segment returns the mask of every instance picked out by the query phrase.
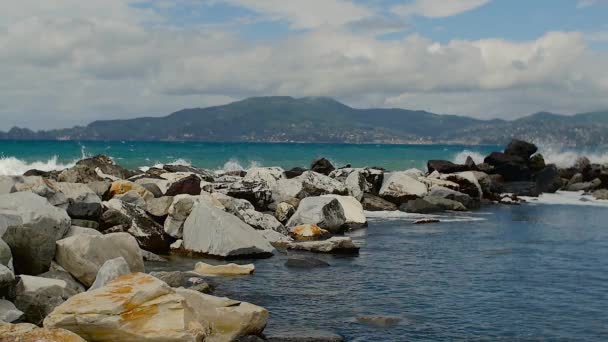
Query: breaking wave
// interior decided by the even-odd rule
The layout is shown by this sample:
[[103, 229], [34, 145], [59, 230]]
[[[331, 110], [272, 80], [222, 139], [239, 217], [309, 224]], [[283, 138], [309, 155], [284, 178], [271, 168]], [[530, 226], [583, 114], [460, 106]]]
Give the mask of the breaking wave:
[[477, 164], [483, 163], [485, 156], [482, 154], [478, 152], [467, 150], [463, 150], [455, 155], [453, 159], [453, 162], [457, 164], [465, 164], [467, 157], [470, 156], [474, 161]]
[[42, 171], [53, 171], [62, 170], [74, 166], [76, 162], [60, 163], [57, 156], [54, 156], [46, 161], [39, 161], [29, 162], [13, 157], [0, 157], [0, 176], [8, 176], [21, 175], [29, 170], [36, 169]]
[[238, 159], [232, 158], [223, 165], [218, 171], [242, 171], [246, 170], [250, 168], [262, 166], [260, 165], [262, 164], [256, 161], [250, 161], [248, 166], [249, 167], [245, 168]]

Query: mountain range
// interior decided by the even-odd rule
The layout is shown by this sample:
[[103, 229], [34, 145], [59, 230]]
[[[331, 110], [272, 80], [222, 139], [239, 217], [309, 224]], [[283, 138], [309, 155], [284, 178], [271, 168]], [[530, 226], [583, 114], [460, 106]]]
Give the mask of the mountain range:
[[399, 109], [355, 109], [330, 98], [320, 97], [295, 98], [294, 97], [256, 97], [224, 105], [205, 108], [184, 109], [164, 117], [146, 117], [124, 120], [106, 120], [93, 122], [86, 126], [36, 132], [28, 129], [15, 127], [7, 132], [0, 132], [0, 140], [91, 140], [162, 141], [256, 142], [295, 142], [360, 143], [404, 143], [417, 144], [434, 143], [457, 144], [506, 144], [511, 138], [570, 146], [595, 146], [608, 144], [608, 111], [578, 114], [569, 116], [543, 112], [510, 121], [504, 120], [480, 120], [464, 116], [435, 114], [430, 112]]

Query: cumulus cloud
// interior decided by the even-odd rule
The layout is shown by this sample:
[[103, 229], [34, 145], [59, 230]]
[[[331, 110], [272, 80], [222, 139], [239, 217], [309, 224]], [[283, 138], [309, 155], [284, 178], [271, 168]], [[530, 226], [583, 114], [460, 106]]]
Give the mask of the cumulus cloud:
[[458, 113], [484, 117], [510, 117], [540, 110], [550, 110], [567, 113], [608, 108], [608, 56], [606, 52], [591, 50], [586, 44], [588, 37], [576, 32], [550, 32], [529, 41], [511, 41], [503, 39], [457, 40], [440, 43], [415, 33], [396, 40], [382, 40], [368, 34], [361, 34], [349, 27], [364, 13], [344, 16], [345, 27], [339, 28], [324, 24], [324, 19], [293, 19], [296, 27], [310, 27], [277, 39], [251, 42], [233, 30], [172, 26], [158, 13], [124, 0], [108, 0], [109, 8], [102, 8], [95, 2], [75, 0], [55, 0], [52, 6], [38, 8], [36, 1], [15, 2], [0, 0], [0, 4], [12, 15], [0, 25], [0, 105], [0, 130], [16, 125], [38, 128], [63, 127], [90, 122], [95, 119], [163, 115], [182, 108], [215, 105], [250, 96], [275, 95], [309, 96], [316, 95], [331, 96], [357, 107], [376, 106], [414, 108], [446, 113]]
[[433, 18], [449, 17], [475, 9], [490, 2], [490, 0], [421, 0], [416, 0], [410, 3], [394, 6], [392, 11], [402, 16], [407, 16], [416, 15]]

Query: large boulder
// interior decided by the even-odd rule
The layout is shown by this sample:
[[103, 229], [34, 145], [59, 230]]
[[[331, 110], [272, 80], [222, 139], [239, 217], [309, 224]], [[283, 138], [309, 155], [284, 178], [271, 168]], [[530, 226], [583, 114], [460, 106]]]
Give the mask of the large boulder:
[[164, 230], [166, 234], [178, 239], [182, 238], [183, 234], [183, 227], [186, 220], [189, 216], [195, 204], [202, 200], [210, 201], [216, 208], [224, 209], [223, 205], [213, 197], [206, 195], [197, 196], [185, 195], [178, 195], [173, 198], [173, 203], [169, 206], [168, 215], [164, 222]]
[[459, 202], [465, 206], [466, 208], [471, 209], [478, 208], [480, 204], [478, 200], [475, 200], [470, 196], [461, 192], [439, 186], [435, 186], [430, 189], [429, 194], [430, 196], [439, 197]]
[[89, 341], [103, 342], [126, 341], [142, 341], [192, 342], [202, 341], [209, 330], [207, 324], [198, 317], [193, 306], [188, 304], [186, 299], [165, 283], [155, 277], [141, 273], [132, 273], [118, 278], [101, 288], [74, 296], [58, 307], [44, 319], [44, 327], [49, 328], [61, 328], [72, 331]]
[[301, 167], [295, 167], [293, 168], [285, 171], [284, 174], [287, 179], [291, 179], [297, 177], [301, 175], [305, 172], [309, 170], [306, 169]]
[[192, 195], [200, 195], [201, 191], [201, 181], [200, 177], [194, 174], [190, 175], [182, 178], [169, 185], [168, 189], [165, 193], [166, 196], [174, 196], [183, 194]]
[[135, 237], [141, 248], [154, 253], [168, 253], [171, 242], [165, 234], [163, 226], [159, 224], [142, 209], [133, 204], [127, 203], [117, 199], [113, 199], [105, 203], [105, 207], [118, 211], [131, 219], [131, 225], [125, 230]]
[[106, 261], [120, 257], [123, 257], [127, 262], [131, 271], [136, 272], [142, 272], [144, 268], [143, 260], [141, 252], [134, 237], [127, 233], [113, 233], [102, 236], [78, 235], [58, 241], [57, 248], [56, 261], [60, 265], [82, 283], [88, 287], [92, 285], [96, 278], [99, 270]]
[[186, 289], [176, 289], [177, 294], [184, 297], [188, 304], [192, 307], [197, 319], [201, 322], [207, 322], [210, 326], [211, 334], [207, 337], [206, 341], [233, 341], [242, 336], [248, 336], [261, 335], [267, 324], [269, 313], [266, 309], [246, 302], [237, 301], [226, 298], [215, 297], [195, 291]]
[[533, 154], [537, 152], [538, 149], [536, 145], [521, 140], [513, 139], [509, 144], [505, 150], [505, 154], [519, 157], [527, 161]]
[[329, 160], [325, 158], [320, 158], [313, 161], [310, 168], [311, 170], [312, 171], [328, 176], [331, 172], [335, 170], [335, 168]]
[[198, 175], [203, 181], [210, 182], [214, 182], [215, 174], [211, 171], [195, 167], [189, 165], [185, 165], [165, 164], [162, 169], [170, 173], [190, 173]]
[[272, 202], [272, 191], [268, 184], [263, 180], [241, 180], [230, 184], [227, 188], [216, 190], [219, 192], [232, 197], [247, 200], [258, 210], [263, 211], [268, 209], [268, 205]]
[[355, 169], [345, 177], [344, 183], [347, 189], [349, 195], [354, 197], [358, 200], [361, 201], [365, 193], [378, 194], [381, 187], [384, 175], [383, 170], [367, 168], [363, 169]]
[[47, 200], [33, 193], [23, 192], [4, 195], [0, 195], [0, 237], [11, 247], [15, 272], [21, 274], [36, 275], [47, 271], [55, 254], [55, 242], [63, 238], [70, 227], [70, 218], [65, 211], [49, 204]]
[[88, 290], [90, 291], [99, 288], [103, 287], [111, 281], [117, 278], [131, 273], [129, 266], [126, 261], [123, 257], [118, 257], [118, 258], [107, 260], [98, 271], [95, 281]]
[[113, 160], [109, 157], [104, 155], [98, 155], [93, 157], [84, 159], [77, 162], [75, 167], [84, 167], [96, 171], [96, 173], [102, 177], [105, 175], [107, 179], [107, 176], [120, 179], [126, 179], [132, 177], [137, 173], [126, 169], [120, 166], [115, 164]]
[[297, 210], [287, 223], [288, 228], [306, 224], [314, 224], [333, 233], [337, 233], [343, 231], [346, 223], [346, 219], [343, 207], [337, 199], [329, 197], [308, 197], [301, 201]]
[[282, 179], [277, 182], [277, 186], [273, 193], [273, 198], [276, 203], [292, 200], [294, 198], [302, 199], [308, 197], [318, 196], [328, 194], [346, 195], [348, 191], [345, 185], [340, 181], [318, 173], [310, 171], [306, 171], [301, 175], [292, 179]]
[[62, 280], [23, 275], [21, 275], [15, 290], [15, 306], [24, 313], [23, 319], [27, 322], [40, 325], [45, 317], [57, 306], [61, 304], [70, 297], [77, 293], [69, 288], [66, 282]]
[[351, 196], [329, 195], [324, 195], [321, 197], [333, 198], [337, 199], [342, 207], [346, 221], [345, 224], [350, 228], [356, 228], [363, 227], [367, 226], [367, 221], [362, 204], [355, 198]]
[[218, 200], [224, 207], [226, 211], [234, 215], [249, 225], [258, 230], [273, 230], [286, 235], [288, 232], [284, 225], [277, 220], [274, 216], [256, 211], [253, 205], [246, 200], [233, 198], [229, 196], [217, 193], [213, 193], [212, 197]]
[[68, 198], [60, 190], [57, 186], [57, 183], [51, 180], [38, 176], [0, 176], [0, 194], [6, 194], [18, 192], [31, 192], [47, 199], [50, 204], [65, 209], [68, 205]]
[[371, 211], [395, 211], [398, 209], [397, 205], [391, 202], [385, 200], [377, 196], [369, 194], [364, 194], [364, 195], [361, 201], [364, 210]]
[[479, 177], [483, 177], [485, 174], [481, 172], [473, 171], [468, 171], [452, 174], [442, 175], [442, 179], [449, 181], [453, 183], [458, 184], [458, 191], [466, 194], [477, 200], [481, 199], [483, 195], [483, 190], [479, 182]]
[[468, 171], [470, 170], [470, 166], [455, 164], [449, 161], [443, 160], [429, 160], [427, 163], [428, 172], [431, 173], [435, 171], [444, 174], [454, 173]]
[[34, 324], [24, 323], [19, 324], [0, 324], [0, 336], [2, 337], [1, 341], [12, 342], [87, 342], [75, 333], [62, 329], [54, 329], [40, 328]]
[[169, 213], [169, 209], [173, 203], [175, 197], [169, 196], [164, 196], [156, 198], [146, 201], [146, 212], [153, 216], [153, 217], [161, 219], [162, 222], [164, 222]]
[[262, 237], [256, 230], [235, 216], [215, 207], [208, 198], [197, 202], [193, 208], [183, 227], [183, 246], [187, 251], [216, 257], [229, 258], [252, 256], [266, 257], [272, 255], [274, 249], [267, 240]]
[[409, 201], [401, 206], [400, 210], [410, 213], [420, 213], [422, 214], [439, 212], [444, 211], [466, 211], [467, 209], [462, 203], [452, 200], [436, 196], [426, 196], [423, 198], [419, 198]]
[[518, 155], [498, 152], [493, 152], [483, 160], [484, 162], [494, 167], [494, 172], [501, 175], [507, 181], [528, 181], [531, 177], [531, 171], [527, 164], [527, 160]]
[[283, 179], [284, 177], [284, 170], [279, 167], [256, 167], [248, 169], [244, 180], [247, 181], [256, 182], [263, 181], [272, 189], [276, 188], [278, 180]]
[[98, 221], [102, 212], [102, 206], [101, 199], [88, 185], [77, 183], [56, 183], [56, 187], [67, 197], [68, 201], [67, 213], [71, 218]]
[[393, 203], [400, 204], [406, 202], [409, 200], [425, 196], [427, 194], [428, 190], [427, 186], [412, 176], [412, 174], [406, 171], [407, 172], [395, 172], [385, 175], [384, 182], [379, 192], [379, 196]]
[[559, 190], [563, 186], [562, 181], [558, 170], [555, 165], [552, 164], [547, 166], [540, 171], [534, 174], [534, 179], [536, 183], [537, 188], [540, 193], [554, 193]]
[[601, 186], [602, 182], [599, 178], [597, 178], [589, 182], [584, 182], [572, 184], [568, 186], [567, 186], [566, 190], [569, 191], [589, 191], [597, 189]]

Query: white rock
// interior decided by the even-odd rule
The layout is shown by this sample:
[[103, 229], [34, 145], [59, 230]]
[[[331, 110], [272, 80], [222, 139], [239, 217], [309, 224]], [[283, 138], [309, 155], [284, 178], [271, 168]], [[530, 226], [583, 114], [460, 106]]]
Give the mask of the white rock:
[[104, 235], [100, 232], [94, 229], [76, 226], [71, 226], [64, 238], [66, 238], [77, 235], [85, 234], [86, 235], [100, 236]]
[[23, 316], [23, 312], [17, 309], [13, 303], [3, 299], [0, 299], [0, 326], [2, 322], [11, 323]]
[[346, 218], [341, 204], [337, 199], [328, 197], [309, 197], [302, 200], [299, 205], [297, 210], [287, 223], [287, 227], [293, 227], [306, 224], [314, 224], [333, 233], [337, 233], [343, 229], [346, 222]]
[[407, 172], [395, 172], [388, 174], [386, 174], [381, 188], [379, 193], [381, 197], [388, 199], [392, 202], [401, 203], [414, 198], [422, 197], [427, 194], [428, 190], [427, 186], [423, 183], [412, 177], [413, 172], [405, 171]]
[[117, 257], [119, 258], [112, 259], [105, 262], [98, 272], [95, 281], [88, 291], [90, 291], [104, 286], [113, 280], [121, 276], [126, 275], [131, 273], [129, 266], [126, 261], [123, 257]]
[[346, 220], [346, 224], [352, 227], [361, 226], [367, 226], [367, 219], [364, 213], [363, 207], [361, 203], [355, 198], [351, 196], [329, 195], [323, 195], [322, 197], [334, 198], [338, 200], [343, 209]]

